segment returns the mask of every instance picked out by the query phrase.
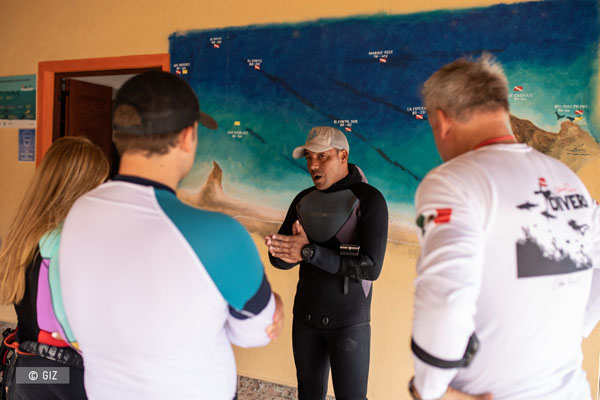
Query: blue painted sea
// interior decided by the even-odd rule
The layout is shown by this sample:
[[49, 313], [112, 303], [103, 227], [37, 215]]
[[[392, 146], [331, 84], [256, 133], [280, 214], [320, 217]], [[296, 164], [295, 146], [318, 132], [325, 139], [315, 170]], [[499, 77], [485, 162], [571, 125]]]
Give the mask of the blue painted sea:
[[600, 138], [598, 123], [593, 117], [597, 89], [599, 30], [598, 2], [594, 0], [545, 1], [462, 10], [451, 10], [405, 15], [376, 15], [312, 21], [304, 23], [241, 27], [174, 33], [169, 37], [172, 71], [187, 79], [198, 95], [202, 109], [217, 120], [220, 128], [214, 132], [201, 129], [195, 171], [182, 184], [189, 189], [202, 185], [214, 159], [223, 168], [227, 193], [272, 207], [285, 209], [297, 191], [312, 185], [303, 161], [291, 159], [292, 149], [303, 143], [310, 127], [320, 125], [336, 126], [345, 131], [350, 144], [350, 161], [360, 166], [371, 183], [385, 195], [392, 212], [410, 214], [415, 190], [421, 178], [441, 161], [435, 148], [419, 92], [421, 84], [439, 67], [460, 57], [477, 56], [484, 51], [492, 52], [502, 64], [508, 77], [511, 112], [518, 117], [530, 120], [543, 129], [558, 132], [565, 117], [580, 118], [577, 123], [596, 138]]

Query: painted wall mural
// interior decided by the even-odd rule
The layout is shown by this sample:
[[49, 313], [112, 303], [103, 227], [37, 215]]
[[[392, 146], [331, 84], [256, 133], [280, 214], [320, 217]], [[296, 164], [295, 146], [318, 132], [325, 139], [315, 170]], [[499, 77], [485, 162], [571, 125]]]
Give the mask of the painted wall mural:
[[600, 131], [596, 115], [599, 36], [598, 3], [594, 0], [532, 2], [464, 10], [451, 10], [404, 15], [376, 15], [288, 24], [180, 32], [169, 37], [172, 70], [186, 79], [198, 94], [202, 108], [220, 123], [217, 132], [201, 131], [194, 171], [181, 183], [180, 196], [192, 204], [225, 212], [236, 217], [249, 228], [264, 232], [275, 230], [296, 193], [312, 184], [303, 161], [291, 158], [292, 149], [303, 143], [311, 127], [321, 125], [335, 126], [346, 132], [350, 145], [350, 161], [360, 166], [369, 180], [387, 199], [391, 215], [390, 241], [414, 242], [414, 220], [413, 197], [419, 182], [430, 169], [440, 164], [419, 92], [420, 86], [439, 67], [460, 57], [478, 56], [485, 51], [492, 53], [502, 63], [508, 77], [512, 128], [518, 139], [565, 162], [576, 171], [600, 156]]

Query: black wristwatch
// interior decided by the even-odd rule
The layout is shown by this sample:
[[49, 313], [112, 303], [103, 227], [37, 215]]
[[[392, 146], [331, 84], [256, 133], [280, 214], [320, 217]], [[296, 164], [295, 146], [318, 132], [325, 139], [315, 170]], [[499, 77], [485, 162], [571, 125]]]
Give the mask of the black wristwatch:
[[311, 259], [314, 254], [314, 246], [311, 244], [306, 244], [301, 250], [301, 256], [304, 262], [310, 262]]

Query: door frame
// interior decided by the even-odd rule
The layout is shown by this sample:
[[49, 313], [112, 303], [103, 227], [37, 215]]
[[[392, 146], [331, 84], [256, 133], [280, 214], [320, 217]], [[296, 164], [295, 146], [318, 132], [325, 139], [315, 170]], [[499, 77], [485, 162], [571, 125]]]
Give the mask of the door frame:
[[61, 80], [66, 77], [127, 74], [136, 73], [155, 68], [170, 72], [170, 56], [167, 52], [161, 54], [154, 54], [69, 60], [39, 62], [37, 86], [38, 95], [36, 112], [37, 118], [36, 167], [38, 165], [55, 138], [53, 133], [55, 124], [61, 122], [56, 118], [60, 118], [60, 107], [56, 107], [56, 103], [60, 103]]

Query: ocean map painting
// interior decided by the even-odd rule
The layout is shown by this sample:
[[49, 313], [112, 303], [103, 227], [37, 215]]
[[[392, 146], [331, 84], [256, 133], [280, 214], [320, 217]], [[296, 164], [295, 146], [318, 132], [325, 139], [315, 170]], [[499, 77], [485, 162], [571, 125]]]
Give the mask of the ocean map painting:
[[411, 241], [406, 227], [414, 225], [414, 194], [421, 179], [440, 162], [419, 92], [422, 84], [439, 67], [460, 57], [477, 57], [483, 52], [492, 53], [502, 64], [508, 77], [512, 127], [517, 139], [563, 161], [576, 171], [600, 156], [597, 105], [599, 36], [598, 2], [594, 0], [541, 1], [463, 10], [449, 10], [401, 15], [382, 14], [296, 23], [178, 32], [169, 37], [172, 71], [188, 81], [198, 95], [202, 110], [213, 116], [220, 126], [216, 131], [200, 130], [196, 161], [192, 173], [182, 182], [179, 193], [184, 200], [201, 207], [223, 211], [237, 218], [248, 227], [268, 231], [278, 226], [294, 196], [312, 183], [304, 161], [291, 158], [292, 150], [303, 143], [311, 127], [322, 125], [337, 127], [345, 133], [350, 143], [350, 161], [361, 167], [370, 183], [383, 193], [391, 210], [390, 240]]

